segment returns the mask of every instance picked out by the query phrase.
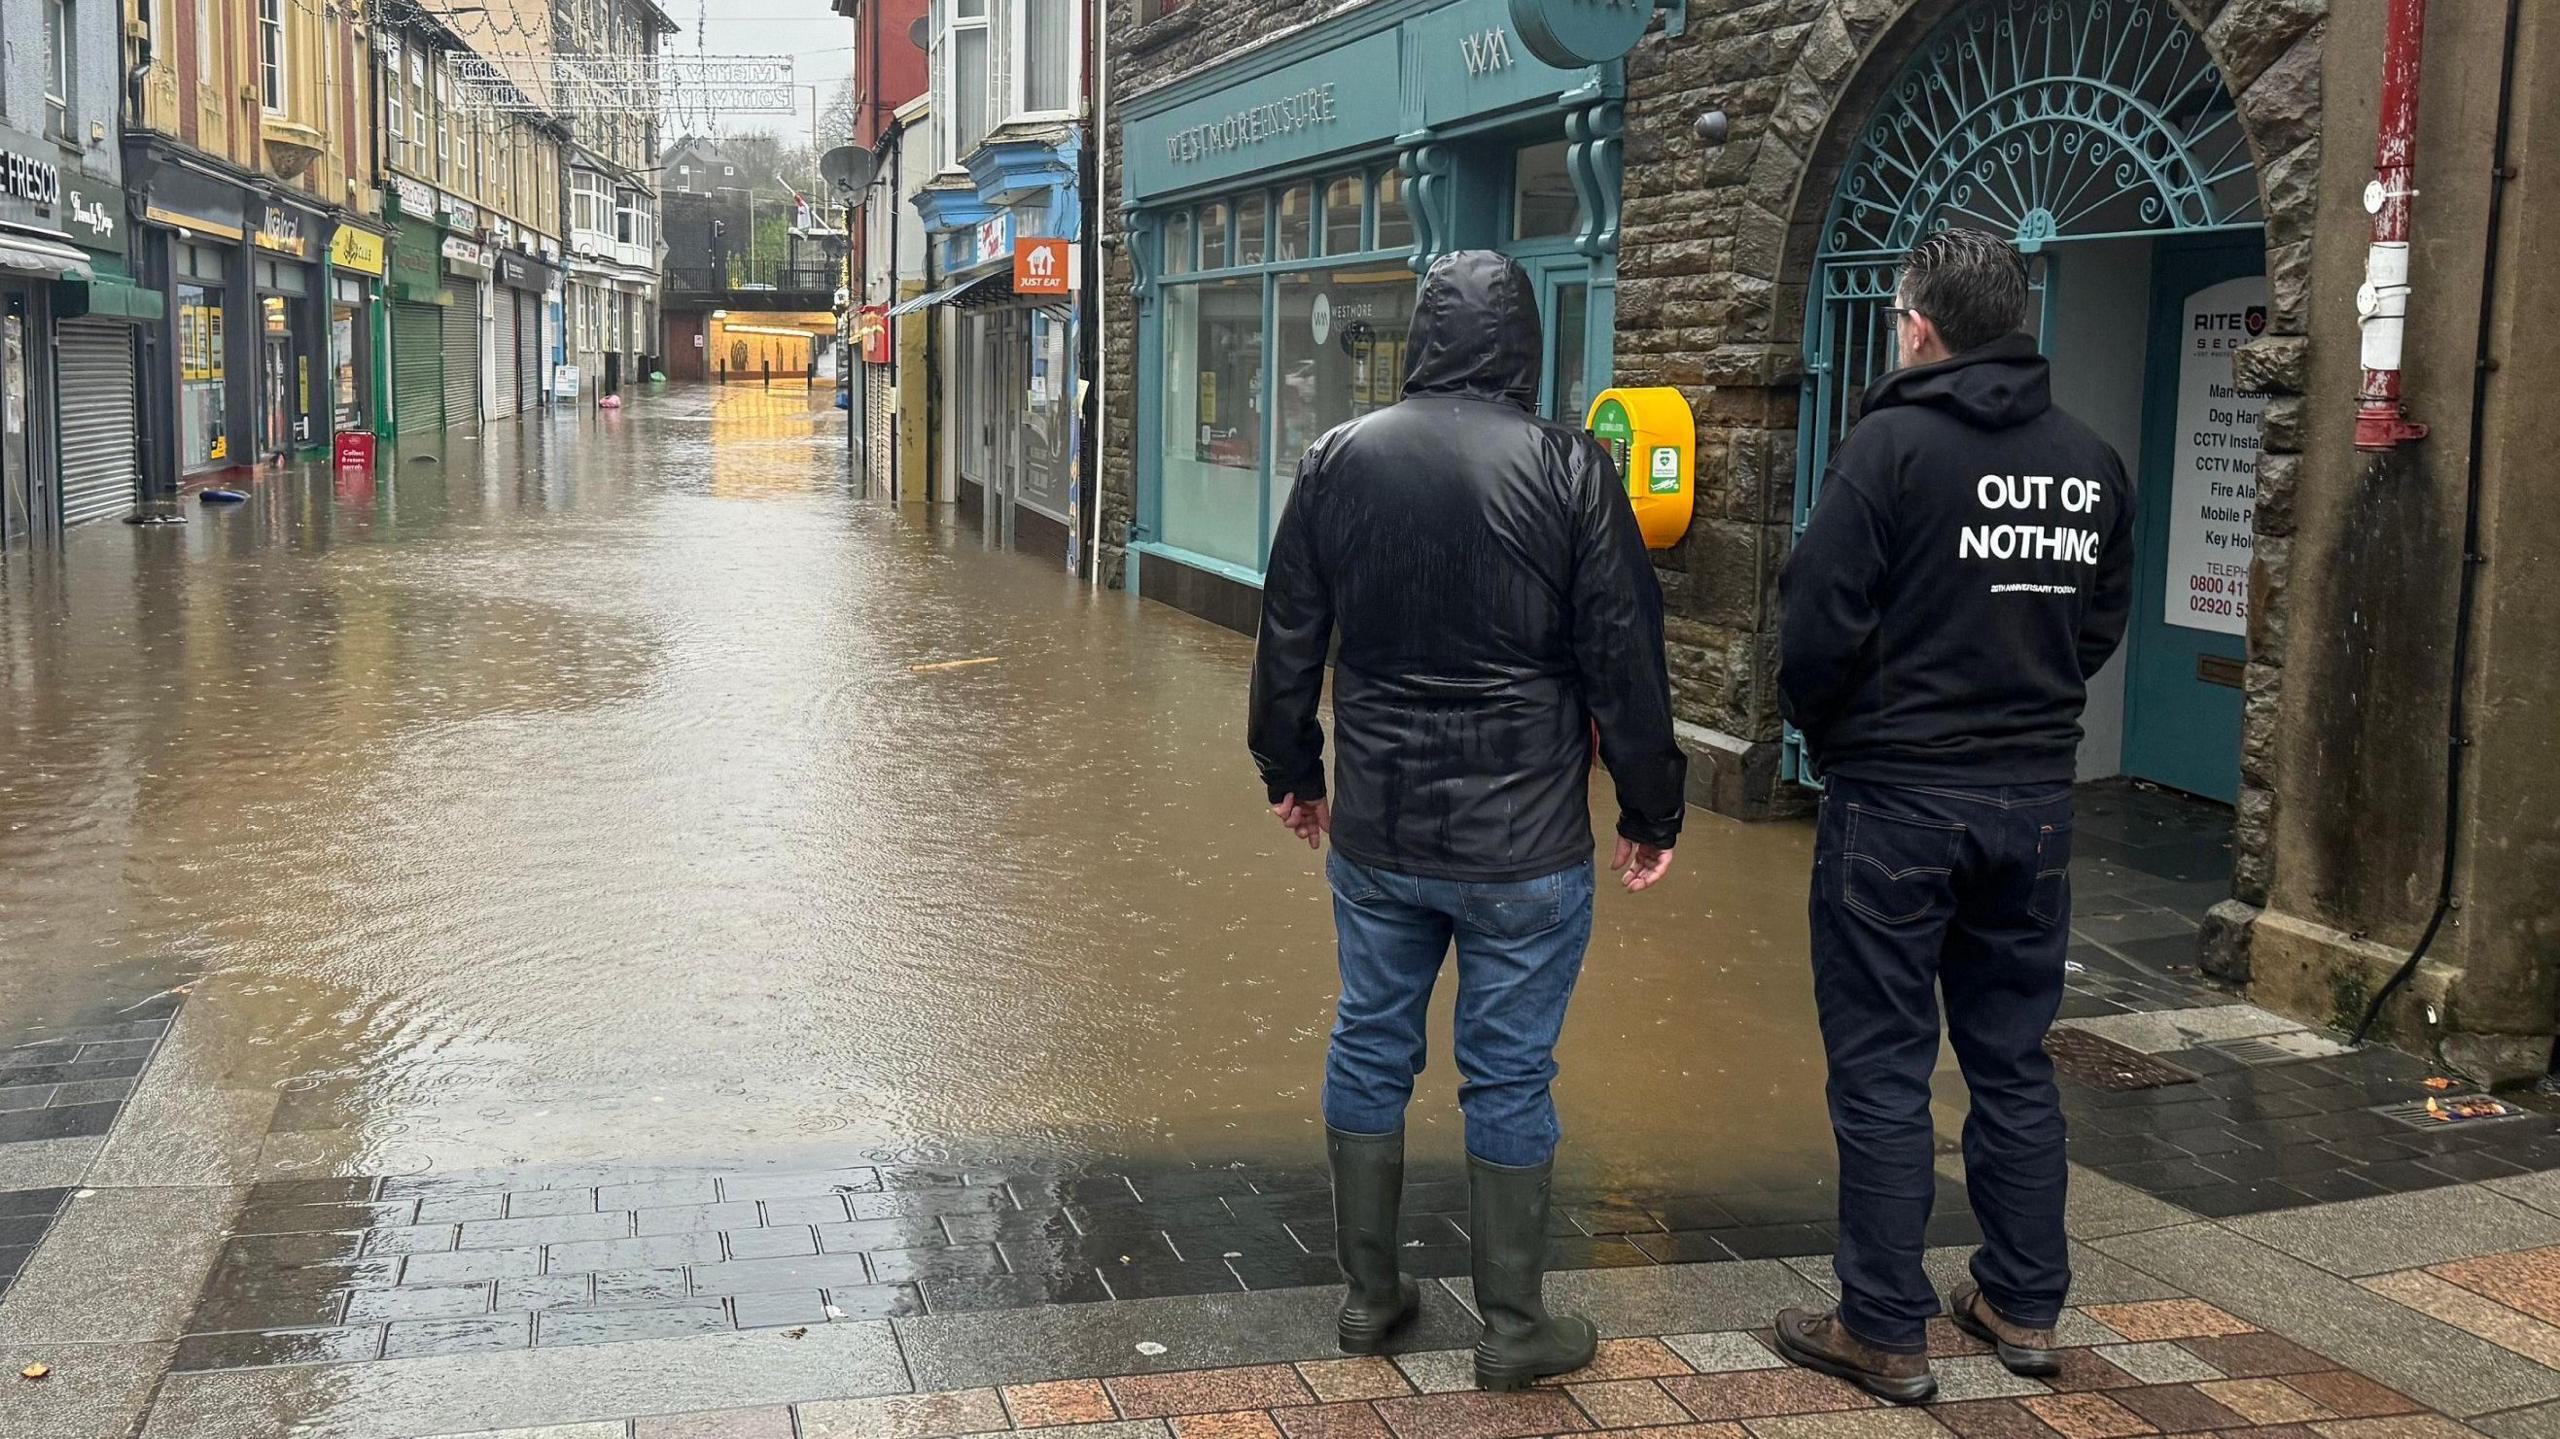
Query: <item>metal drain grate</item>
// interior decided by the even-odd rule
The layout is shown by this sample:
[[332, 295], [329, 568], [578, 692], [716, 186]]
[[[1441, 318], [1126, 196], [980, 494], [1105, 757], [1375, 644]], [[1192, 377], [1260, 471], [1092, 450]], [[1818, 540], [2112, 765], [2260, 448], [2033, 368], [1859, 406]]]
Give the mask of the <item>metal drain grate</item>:
[[[2434, 1130], [2502, 1123], [2524, 1118], [2532, 1112], [2514, 1104], [2473, 1094], [2438, 1097], [2434, 1102], [2443, 1107], [2442, 1112], [2430, 1112], [2428, 1100], [2414, 1100], [2373, 1107], [2372, 1112], [2414, 1129]], [[2454, 1106], [2483, 1104], [2496, 1105], [2503, 1112], [2467, 1114], [2456, 1113]]]
[[2160, 1088], [2195, 1082], [2198, 1076], [2163, 1060], [2083, 1030], [2066, 1026], [2053, 1029], [2047, 1036], [2045, 1048], [2061, 1075], [2090, 1087], [2112, 1091], [2128, 1091]]

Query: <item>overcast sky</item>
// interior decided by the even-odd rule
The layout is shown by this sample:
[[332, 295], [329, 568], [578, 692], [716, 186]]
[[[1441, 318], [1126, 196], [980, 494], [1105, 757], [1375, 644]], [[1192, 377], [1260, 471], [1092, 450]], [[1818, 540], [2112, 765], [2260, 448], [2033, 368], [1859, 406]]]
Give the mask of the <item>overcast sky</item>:
[[[691, 55], [698, 47], [712, 54], [784, 54], [794, 58], [796, 83], [817, 88], [821, 106], [849, 74], [852, 62], [853, 22], [835, 14], [828, 0], [659, 0], [683, 32], [664, 41], [670, 50]], [[800, 90], [795, 115], [724, 116], [719, 123], [719, 133], [734, 135], [770, 130], [788, 140], [807, 143], [811, 126], [810, 91]], [[697, 23], [707, 11], [707, 31], [697, 36]]]

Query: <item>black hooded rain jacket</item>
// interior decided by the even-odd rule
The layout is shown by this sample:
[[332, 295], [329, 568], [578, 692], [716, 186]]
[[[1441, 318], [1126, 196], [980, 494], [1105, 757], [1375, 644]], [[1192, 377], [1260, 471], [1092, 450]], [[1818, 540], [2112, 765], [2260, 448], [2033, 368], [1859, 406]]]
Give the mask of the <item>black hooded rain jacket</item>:
[[1834, 456], [1809, 524], [1781, 573], [1781, 705], [1823, 772], [1876, 783], [2001, 785], [2071, 781], [2075, 772], [2087, 682], [2116, 650], [2131, 614], [2136, 487], [2112, 448], [2051, 401], [2048, 364], [2022, 333], [1943, 361], [1888, 373], [1869, 389], [1860, 420]]
[[1539, 877], [1591, 860], [1588, 782], [1592, 722], [1620, 804], [1619, 834], [1642, 843], [1671, 846], [1683, 820], [1685, 760], [1674, 739], [1658, 584], [1620, 480], [1606, 452], [1585, 433], [1536, 416], [1541, 330], [1531, 281], [1513, 261], [1489, 251], [1461, 251], [1437, 260], [1424, 282], [1409, 334], [1409, 371], [1400, 403], [1332, 429], [1309, 448], [1275, 534], [1265, 585], [1248, 742], [1272, 800], [1327, 795], [1318, 711], [1329, 647], [1339, 635], [1334, 687], [1336, 744], [1333, 843], [1348, 860], [1380, 870], [1433, 878], [1494, 883]]

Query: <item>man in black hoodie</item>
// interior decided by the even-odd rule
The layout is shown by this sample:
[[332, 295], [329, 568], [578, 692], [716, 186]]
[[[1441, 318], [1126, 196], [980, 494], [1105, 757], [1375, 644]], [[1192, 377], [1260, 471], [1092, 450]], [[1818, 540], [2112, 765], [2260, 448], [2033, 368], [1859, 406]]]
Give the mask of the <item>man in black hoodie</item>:
[[2022, 260], [2006, 242], [1976, 231], [1928, 235], [1905, 258], [1893, 314], [1905, 367], [1878, 380], [1829, 468], [1813, 518], [1781, 574], [1780, 697], [1825, 782], [1810, 903], [1815, 979], [1839, 1161], [1838, 1311], [1779, 1315], [1776, 1338], [1787, 1357], [1903, 1403], [1933, 1395], [1922, 1325], [1940, 1309], [1921, 1266], [1933, 1190], [1930, 1080], [1941, 1041], [1939, 1003], [1973, 1102], [1963, 1133], [1968, 1188], [1985, 1240], [1947, 1303], [1957, 1323], [2023, 1376], [2057, 1372], [2051, 1335], [2069, 1284], [2064, 1228], [2064, 1123], [2043, 1041], [2061, 1000], [2068, 933], [2072, 798], [2086, 681], [2115, 651], [2128, 619], [2136, 495], [2120, 460], [2104, 441], [2051, 403], [2046, 362], [2022, 327], [2029, 288]]
[[[1667, 871], [1683, 815], [1685, 759], [1674, 741], [1658, 585], [1625, 493], [1607, 453], [1586, 434], [1535, 415], [1541, 336], [1533, 285], [1517, 263], [1487, 250], [1443, 255], [1426, 276], [1410, 328], [1408, 372], [1401, 402], [1328, 431], [1307, 451], [1272, 543], [1252, 689], [1249, 742], [1275, 814], [1313, 847], [1328, 833], [1342, 984], [1323, 1092], [1340, 1264], [1350, 1288], [1338, 1330], [1346, 1352], [1371, 1353], [1418, 1308], [1415, 1282], [1398, 1271], [1404, 1111], [1424, 1059], [1424, 1020], [1437, 975], [1454, 942], [1458, 973], [1455, 1044], [1469, 1160], [1473, 1279], [1485, 1330], [1473, 1356], [1479, 1385], [1507, 1390], [1590, 1363], [1597, 1339], [1587, 1319], [1548, 1314], [1542, 1296], [1549, 1180], [1557, 1137], [1552, 1052], [1591, 930], [1594, 876], [1587, 787], [1594, 727], [1620, 806], [1614, 867], [1636, 891]], [[1328, 800], [1318, 706], [1335, 637], [1335, 798]]]

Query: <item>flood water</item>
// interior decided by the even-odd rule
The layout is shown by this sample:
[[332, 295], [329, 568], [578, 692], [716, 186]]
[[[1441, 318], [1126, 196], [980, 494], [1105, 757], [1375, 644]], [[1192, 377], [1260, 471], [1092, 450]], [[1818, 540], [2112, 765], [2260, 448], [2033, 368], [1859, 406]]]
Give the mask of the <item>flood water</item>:
[[[1165, 608], [1086, 589], [1041, 560], [987, 549], [973, 527], [857, 495], [847, 481], [843, 416], [797, 393], [676, 391], [619, 413], [500, 424], [488, 438], [404, 443], [378, 479], [337, 480], [317, 466], [262, 477], [254, 503], [155, 531], [105, 524], [0, 560], [0, 1035], [190, 983], [179, 1064], [258, 1102], [261, 1177], [622, 1160], [668, 1162], [858, 1155], [997, 1163], [1309, 1161], [1321, 1154], [1316, 1097], [1333, 990], [1330, 918], [1318, 861], [1267, 817], [1241, 738], [1250, 641]], [[1643, 897], [1607, 891], [1561, 1058], [1567, 1166], [1574, 1180], [1716, 1188], [1828, 1169], [1801, 902], [1810, 835], [1798, 826], [1741, 827], [1695, 812], [1672, 879]], [[1445, 985], [1414, 1129], [1423, 1154], [1459, 1153]]]

